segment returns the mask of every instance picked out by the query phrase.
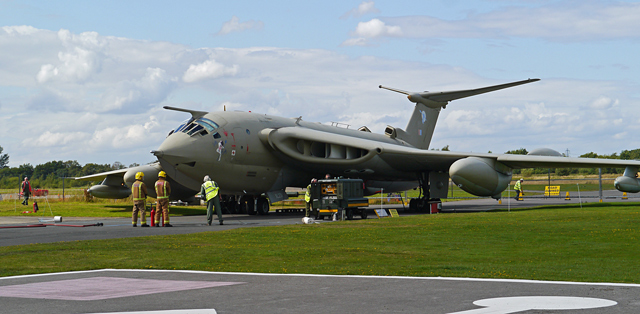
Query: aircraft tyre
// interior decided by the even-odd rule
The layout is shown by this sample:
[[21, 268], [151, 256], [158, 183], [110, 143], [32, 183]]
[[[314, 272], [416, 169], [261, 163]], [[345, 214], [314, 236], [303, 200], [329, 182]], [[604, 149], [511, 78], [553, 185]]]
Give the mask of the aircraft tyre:
[[242, 197], [241, 202], [241, 204], [244, 210], [242, 211], [249, 215], [256, 215], [256, 209], [255, 211], [254, 201], [253, 197], [247, 196], [246, 197]]
[[269, 212], [269, 203], [267, 198], [261, 197], [257, 199], [257, 213], [261, 215], [267, 215]]
[[346, 209], [346, 216], [347, 220], [353, 220], [354, 214], [352, 209]]
[[362, 209], [360, 212], [361, 219], [367, 219], [367, 213], [365, 209]]
[[412, 211], [416, 211], [417, 209], [417, 199], [413, 198], [411, 200], [410, 198], [409, 206], [409, 210]]

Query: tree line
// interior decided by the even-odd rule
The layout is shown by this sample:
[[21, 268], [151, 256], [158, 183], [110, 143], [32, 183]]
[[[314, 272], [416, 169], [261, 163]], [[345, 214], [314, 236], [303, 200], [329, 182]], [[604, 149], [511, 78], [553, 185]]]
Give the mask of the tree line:
[[[65, 187], [86, 187], [98, 182], [83, 181], [79, 181], [69, 178], [84, 176], [109, 171], [127, 168], [124, 164], [117, 162], [110, 164], [102, 164], [88, 163], [83, 166], [76, 161], [52, 161], [42, 164], [37, 165], [34, 167], [29, 163], [21, 165], [17, 167], [4, 167], [0, 169], [0, 188], [7, 189], [18, 188], [25, 176], [28, 177], [33, 188], [62, 188], [64, 177], [68, 178], [64, 183]], [[129, 167], [138, 166], [138, 164], [133, 164]]]

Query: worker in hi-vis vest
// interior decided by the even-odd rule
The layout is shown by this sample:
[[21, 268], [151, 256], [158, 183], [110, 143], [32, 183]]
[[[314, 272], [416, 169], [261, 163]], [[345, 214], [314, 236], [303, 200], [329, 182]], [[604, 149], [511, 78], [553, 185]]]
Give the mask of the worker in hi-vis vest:
[[155, 215], [155, 226], [158, 227], [160, 226], [160, 216], [163, 215], [164, 217], [164, 227], [173, 227], [170, 223], [169, 214], [169, 197], [171, 193], [171, 188], [169, 183], [166, 179], [166, 171], [160, 171], [158, 175], [158, 179], [155, 183], [155, 189], [157, 197], [157, 201]]
[[134, 203], [133, 207], [132, 222], [132, 226], [136, 228], [137, 222], [138, 212], [140, 212], [141, 227], [150, 227], [146, 222], [146, 210], [145, 205], [147, 194], [147, 190], [146, 186], [142, 180], [144, 179], [144, 172], [137, 172], [135, 176], [136, 181], [132, 184], [132, 194]]
[[219, 197], [219, 188], [216, 182], [211, 179], [207, 174], [203, 180], [204, 182], [201, 187], [201, 195], [206, 199], [207, 203], [207, 221], [208, 225], [212, 225], [213, 213], [213, 209], [214, 205], [217, 214], [220, 225], [223, 225], [223, 222]]
[[521, 177], [521, 179], [517, 181], [514, 187], [515, 192], [516, 190], [516, 195], [515, 199], [518, 201], [522, 200], [521, 197], [522, 196], [524, 195], [522, 187], [522, 182], [524, 181]]
[[314, 178], [315, 179], [312, 179], [310, 184], [307, 187], [305, 195], [305, 201], [306, 205], [305, 210], [305, 217], [309, 217], [313, 207], [312, 208], [311, 191], [311, 184], [312, 184], [318, 181]]

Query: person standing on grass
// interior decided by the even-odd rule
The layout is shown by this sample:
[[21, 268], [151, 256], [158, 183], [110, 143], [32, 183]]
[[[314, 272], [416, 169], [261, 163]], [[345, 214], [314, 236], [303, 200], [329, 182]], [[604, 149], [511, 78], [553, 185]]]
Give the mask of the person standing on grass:
[[23, 199], [22, 205], [27, 205], [28, 207], [28, 201], [30, 196], [32, 192], [32, 190], [30, 182], [28, 180], [28, 176], [27, 178], [25, 175], [24, 180], [21, 184], [21, 189], [24, 200]]

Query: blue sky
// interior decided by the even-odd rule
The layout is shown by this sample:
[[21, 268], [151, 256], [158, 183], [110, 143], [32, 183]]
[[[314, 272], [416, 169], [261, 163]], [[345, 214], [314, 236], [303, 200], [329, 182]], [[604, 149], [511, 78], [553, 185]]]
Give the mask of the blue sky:
[[34, 165], [52, 160], [77, 160], [81, 163], [145, 163], [154, 160], [148, 151], [158, 147], [167, 133], [187, 116], [160, 108], [167, 105], [203, 110], [249, 110], [325, 123], [344, 122], [355, 128], [364, 125], [381, 134], [387, 124], [404, 129], [413, 107], [404, 97], [376, 88], [379, 84], [412, 91], [472, 88], [535, 77], [543, 79], [537, 83], [452, 102], [441, 114], [432, 144], [436, 149], [448, 145], [454, 151], [497, 152], [520, 148], [549, 147], [575, 156], [591, 151], [604, 154], [639, 148], [640, 103], [640, 3], [636, 1], [560, 1], [532, 0], [510, 1], [181, 1], [0, 1], [0, 144], [10, 156], [10, 167], [26, 163]]

